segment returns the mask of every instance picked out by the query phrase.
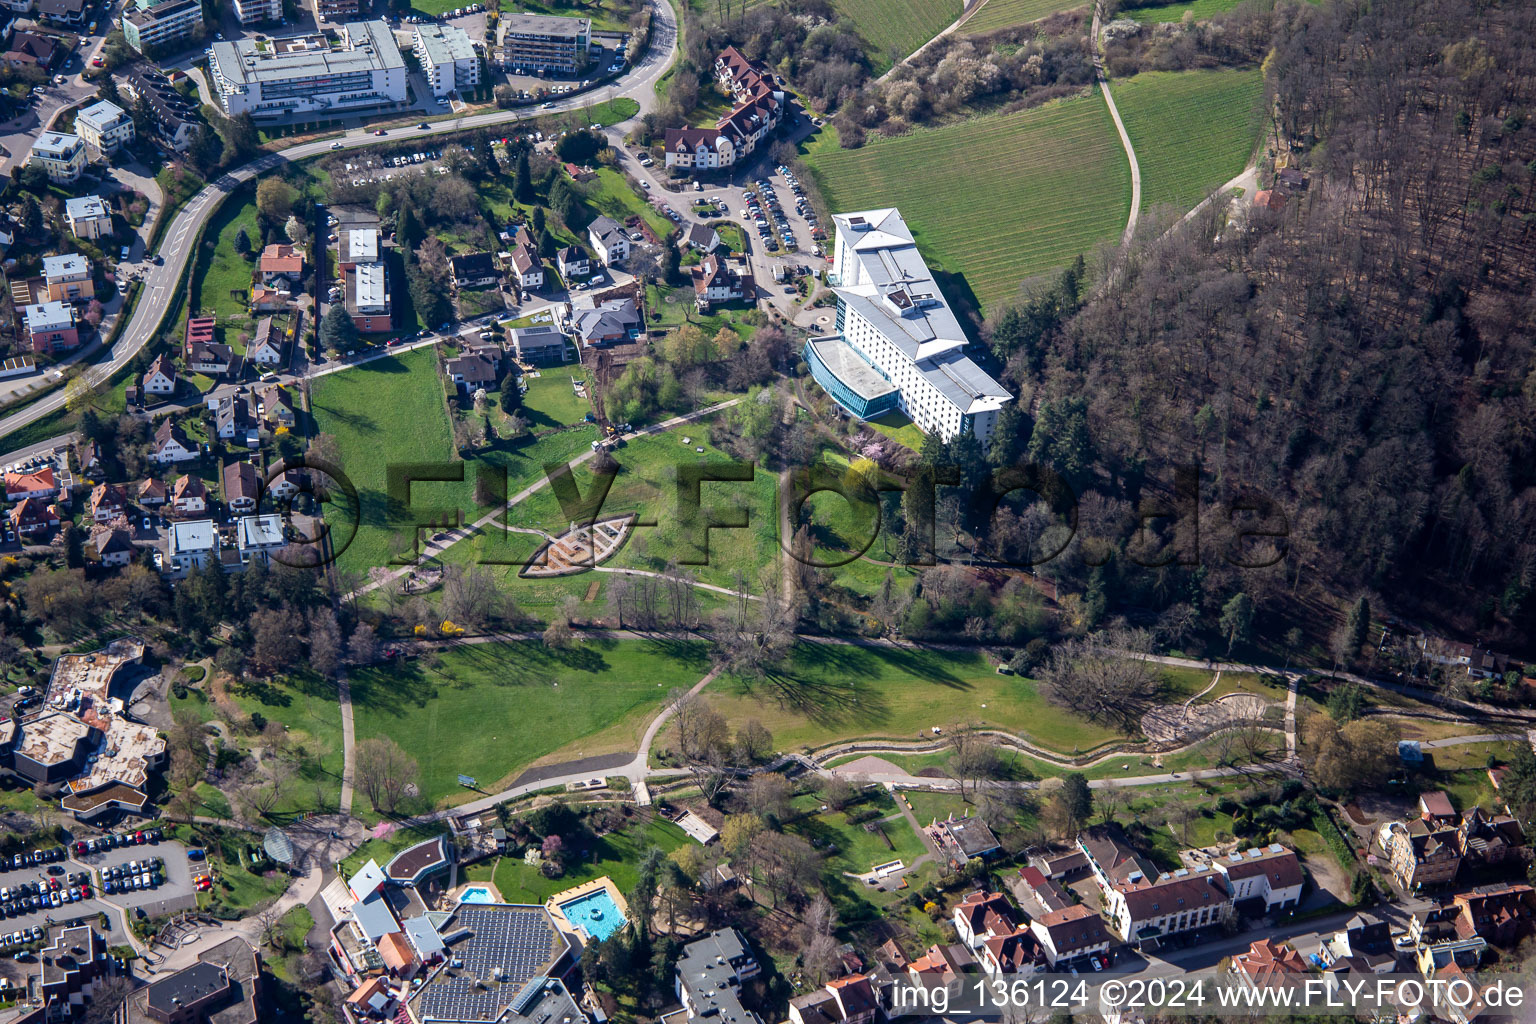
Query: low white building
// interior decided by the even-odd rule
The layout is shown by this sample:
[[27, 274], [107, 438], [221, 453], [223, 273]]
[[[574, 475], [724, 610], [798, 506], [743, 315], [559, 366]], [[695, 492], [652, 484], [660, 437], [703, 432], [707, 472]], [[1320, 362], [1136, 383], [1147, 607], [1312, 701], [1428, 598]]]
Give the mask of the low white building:
[[238, 549], [241, 563], [248, 565], [254, 559], [270, 561], [271, 553], [285, 546], [281, 515], [272, 514], [242, 517], [237, 524]]
[[102, 197], [94, 195], [66, 199], [65, 208], [65, 218], [71, 232], [75, 237], [85, 240], [96, 240], [112, 233], [111, 209]]
[[27, 158], [27, 166], [39, 166], [45, 171], [49, 180], [61, 184], [71, 184], [79, 178], [87, 163], [86, 143], [78, 135], [48, 131], [41, 134], [34, 143]]
[[413, 52], [421, 64], [434, 96], [443, 97], [453, 92], [466, 93], [479, 85], [481, 80], [481, 60], [468, 33], [451, 25], [423, 24], [415, 27], [413, 34]]
[[167, 559], [163, 567], [166, 574], [177, 577], [185, 576], [194, 569], [205, 569], [210, 565], [218, 565], [220, 545], [217, 530], [212, 520], [183, 521], [171, 524]]
[[588, 239], [592, 248], [604, 264], [610, 267], [625, 262], [630, 254], [630, 240], [621, 224], [607, 216], [599, 216], [590, 223], [588, 231]]
[[76, 117], [75, 129], [85, 142], [103, 154], [111, 154], [135, 139], [135, 130], [132, 118], [124, 109], [112, 102], [103, 100], [81, 110]]

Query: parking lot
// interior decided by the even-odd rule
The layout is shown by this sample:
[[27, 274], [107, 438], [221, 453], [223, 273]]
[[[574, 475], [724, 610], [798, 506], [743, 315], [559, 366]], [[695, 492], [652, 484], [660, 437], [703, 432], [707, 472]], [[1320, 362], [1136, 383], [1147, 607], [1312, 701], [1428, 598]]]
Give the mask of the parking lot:
[[[99, 899], [99, 891], [92, 882], [92, 897], [57, 907], [42, 908], [19, 914], [7, 914], [0, 918], [0, 935], [11, 936], [18, 931], [25, 932], [38, 927], [45, 932], [52, 925], [70, 923], [80, 918], [95, 924], [97, 916], [107, 911], [110, 924], [110, 942], [119, 943], [128, 941], [121, 930], [121, 921], [108, 905]], [[62, 879], [67, 876], [49, 875], [48, 867], [58, 867], [69, 873], [83, 871], [85, 866], [66, 860], [49, 865], [33, 866], [0, 872], [0, 885], [11, 889], [29, 882], [45, 882], [52, 877]], [[8, 952], [15, 947], [3, 944], [3, 949]]]
[[112, 893], [104, 898], [130, 911], [142, 908], [147, 916], [154, 917], [191, 907], [196, 903], [192, 875], [185, 847], [178, 842], [166, 840], [159, 843], [119, 847], [100, 853], [88, 853], [73, 859], [95, 870], [99, 885], [104, 869], [158, 856], [164, 861], [161, 885], [153, 889]]

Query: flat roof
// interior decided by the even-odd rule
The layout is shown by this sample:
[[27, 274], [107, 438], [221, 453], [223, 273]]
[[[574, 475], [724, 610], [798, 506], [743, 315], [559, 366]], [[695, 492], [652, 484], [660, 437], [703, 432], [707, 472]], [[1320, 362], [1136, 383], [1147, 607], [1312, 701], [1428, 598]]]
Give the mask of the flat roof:
[[269, 39], [260, 47], [255, 39], [214, 42], [212, 60], [218, 75], [238, 90], [261, 84], [405, 68], [391, 29], [383, 21], [349, 22], [342, 26], [343, 49], [333, 49], [322, 36], [306, 35]]
[[274, 514], [242, 517], [238, 524], [238, 542], [241, 549], [281, 546], [285, 543], [283, 533], [281, 516]]
[[27, 329], [36, 332], [64, 329], [74, 326], [74, 315], [71, 307], [62, 302], [49, 302], [24, 306], [23, 314]]
[[83, 122], [101, 131], [113, 127], [115, 123], [124, 117], [125, 113], [123, 108], [107, 100], [102, 100], [79, 111], [76, 118], [77, 123]]
[[172, 555], [181, 552], [188, 552], [216, 550], [218, 546], [215, 527], [212, 520], [185, 521], [172, 523], [169, 550]]
[[820, 339], [812, 339], [809, 343], [822, 364], [847, 387], [866, 401], [873, 401], [899, 390], [839, 336], [834, 336]]
[[56, 158], [62, 158], [70, 155], [83, 144], [78, 135], [50, 131], [42, 133], [33, 144], [32, 152]]
[[95, 195], [88, 195], [68, 199], [65, 204], [66, 216], [72, 220], [110, 216], [110, 210], [106, 202], [102, 197]]
[[417, 26], [415, 34], [429, 62], [435, 65], [461, 61], [475, 60], [477, 56], [469, 36], [465, 31], [453, 26], [432, 25]]
[[77, 253], [66, 253], [57, 255], [44, 257], [42, 262], [45, 277], [50, 279], [66, 275], [90, 275], [90, 263], [85, 257]]
[[347, 233], [347, 250], [344, 258], [349, 262], [362, 263], [369, 263], [378, 261], [378, 247], [380, 231], [376, 228], [350, 228]]
[[509, 1009], [518, 1014], [524, 997], [539, 994], [529, 983], [545, 981], [569, 949], [568, 941], [543, 906], [496, 904], [461, 904], [439, 929], [449, 947], [449, 955], [461, 966], [440, 968], [422, 987], [415, 1001], [418, 1020], [446, 1022], [499, 1020]]
[[573, 40], [583, 35], [590, 35], [591, 27], [591, 19], [522, 13], [502, 15], [501, 26], [504, 34], [520, 34], [554, 36]]
[[21, 738], [14, 748], [16, 753], [42, 765], [52, 765], [67, 761], [74, 757], [79, 744], [89, 737], [91, 728], [75, 716], [55, 711], [26, 721], [21, 726]]

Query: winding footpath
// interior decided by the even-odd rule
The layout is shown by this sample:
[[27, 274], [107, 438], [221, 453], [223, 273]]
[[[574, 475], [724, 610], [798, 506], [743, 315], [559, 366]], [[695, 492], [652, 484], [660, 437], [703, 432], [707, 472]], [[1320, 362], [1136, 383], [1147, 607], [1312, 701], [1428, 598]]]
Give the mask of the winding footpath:
[[1101, 16], [1101, 4], [1095, 3], [1091, 32], [1093, 47], [1093, 62], [1097, 83], [1102, 93], [1129, 163], [1132, 189], [1129, 217], [1121, 239], [1122, 248], [1128, 245], [1133, 238], [1138, 221], [1141, 202], [1141, 172], [1134, 149], [1113, 97], [1104, 68]]

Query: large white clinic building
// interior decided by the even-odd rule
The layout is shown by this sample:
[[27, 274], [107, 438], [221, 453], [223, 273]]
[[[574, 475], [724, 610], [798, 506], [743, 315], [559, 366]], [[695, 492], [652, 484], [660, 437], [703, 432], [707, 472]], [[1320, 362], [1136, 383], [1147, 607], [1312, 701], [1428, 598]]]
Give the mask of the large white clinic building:
[[301, 116], [327, 117], [361, 108], [383, 108], [407, 102], [407, 68], [389, 26], [383, 21], [350, 22], [339, 27], [341, 47], [334, 49], [324, 35], [300, 36], [262, 40], [245, 39], [214, 43], [209, 64], [215, 93], [228, 116], [249, 112], [256, 119]]
[[911, 232], [897, 209], [889, 208], [834, 215], [836, 233], [834, 262], [829, 281], [837, 298], [836, 335], [809, 339], [804, 354], [816, 380], [846, 411], [863, 420], [875, 417], [899, 408], [922, 430], [947, 440], [969, 432], [984, 444], [991, 440], [998, 412], [1014, 396], [965, 354], [965, 334], [917, 249]]

